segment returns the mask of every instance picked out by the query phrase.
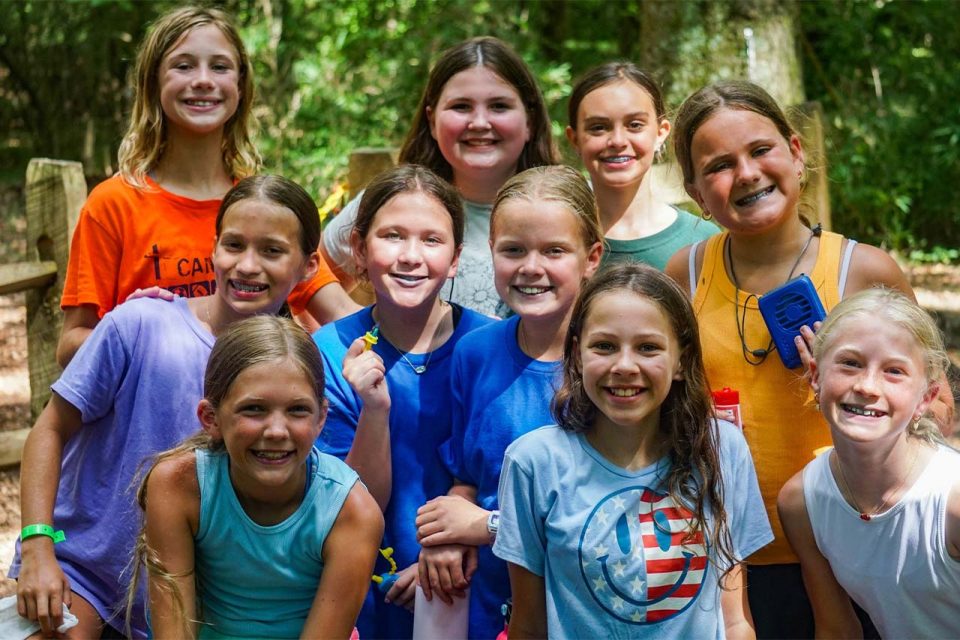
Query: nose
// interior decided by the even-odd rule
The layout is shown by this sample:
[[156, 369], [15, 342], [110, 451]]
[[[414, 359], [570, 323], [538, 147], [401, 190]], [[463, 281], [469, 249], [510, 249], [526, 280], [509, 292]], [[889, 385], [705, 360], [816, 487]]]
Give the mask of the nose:
[[519, 271], [525, 275], [539, 275], [543, 273], [543, 270], [541, 262], [542, 257], [540, 253], [536, 251], [531, 251], [526, 254], [521, 264]]
[[212, 72], [208, 65], [202, 63], [197, 65], [192, 84], [199, 87], [212, 87], [213, 83]]
[[634, 373], [638, 371], [636, 355], [632, 349], [628, 348], [621, 348], [614, 361], [612, 371], [613, 373], [622, 375]]
[[761, 176], [756, 161], [751, 157], [746, 157], [737, 161], [737, 179], [740, 184], [747, 184], [757, 182]]
[[473, 110], [468, 127], [471, 129], [485, 129], [489, 127], [489, 120], [487, 110], [483, 107], [478, 107]]
[[419, 240], [411, 238], [403, 244], [399, 257], [401, 262], [414, 265], [422, 262], [422, 247]]
[[607, 143], [609, 147], [619, 148], [625, 146], [625, 135], [622, 127], [618, 126], [614, 126], [610, 132]]
[[260, 263], [259, 256], [255, 248], [251, 247], [244, 251], [239, 257], [236, 267], [239, 272], [245, 274], [252, 274], [259, 273], [261, 268]]
[[878, 375], [881, 373], [877, 370], [865, 369], [857, 378], [854, 385], [854, 391], [864, 396], [870, 397], [878, 395], [879, 389]]
[[263, 437], [267, 439], [276, 439], [280, 440], [286, 438], [288, 434], [286, 420], [283, 412], [278, 410], [272, 412], [268, 415], [263, 433]]

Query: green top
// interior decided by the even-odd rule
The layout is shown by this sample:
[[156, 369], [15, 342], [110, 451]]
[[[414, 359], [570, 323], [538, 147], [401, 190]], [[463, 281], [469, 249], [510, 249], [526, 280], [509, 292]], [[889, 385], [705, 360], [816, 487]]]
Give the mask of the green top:
[[650, 236], [628, 240], [605, 238], [605, 249], [600, 267], [618, 262], [631, 261], [646, 263], [662, 271], [673, 254], [683, 247], [716, 234], [720, 229], [713, 223], [675, 207], [677, 214], [677, 219], [665, 229]]

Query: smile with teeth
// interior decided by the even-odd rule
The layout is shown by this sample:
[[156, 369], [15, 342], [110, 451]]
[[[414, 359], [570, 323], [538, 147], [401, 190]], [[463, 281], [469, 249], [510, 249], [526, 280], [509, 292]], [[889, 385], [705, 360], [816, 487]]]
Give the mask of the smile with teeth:
[[215, 100], [189, 99], [185, 100], [186, 104], [191, 106], [202, 107], [207, 107], [217, 105], [221, 101]]
[[255, 450], [251, 453], [257, 458], [268, 461], [277, 461], [285, 459], [294, 455], [294, 451], [275, 451]]
[[734, 203], [739, 206], [748, 206], [764, 198], [772, 193], [775, 189], [775, 184], [770, 186], [738, 200]]
[[239, 280], [230, 280], [230, 285], [239, 292], [246, 293], [258, 293], [267, 289], [269, 286], [263, 283], [241, 281]]
[[632, 397], [640, 394], [642, 390], [638, 388], [618, 388], [608, 387], [607, 390], [608, 392], [617, 397]]
[[408, 283], [415, 284], [427, 279], [427, 276], [414, 275], [408, 274], [402, 274], [394, 273], [390, 275], [395, 279]]
[[623, 164], [635, 159], [631, 156], [627, 156], [620, 155], [614, 156], [601, 158], [602, 162], [610, 164]]
[[514, 289], [525, 295], [539, 295], [547, 292], [552, 289], [552, 287], [546, 286], [527, 286], [515, 285]]
[[883, 411], [866, 409], [858, 406], [846, 404], [842, 404], [841, 406], [844, 411], [857, 415], [867, 417], [881, 417], [887, 414]]

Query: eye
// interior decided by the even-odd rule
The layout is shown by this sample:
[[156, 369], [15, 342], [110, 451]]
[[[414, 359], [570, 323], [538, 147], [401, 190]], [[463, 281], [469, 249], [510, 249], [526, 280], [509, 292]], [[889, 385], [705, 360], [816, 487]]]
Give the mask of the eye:
[[292, 406], [288, 409], [289, 413], [295, 416], [300, 417], [304, 417], [309, 416], [313, 414], [313, 407], [306, 404], [296, 405]]
[[606, 341], [599, 341], [590, 345], [590, 348], [595, 351], [604, 354], [608, 353], [612, 353], [616, 351], [616, 346], [612, 342]]
[[639, 345], [638, 349], [641, 353], [645, 353], [649, 354], [658, 352], [662, 350], [662, 348], [659, 344], [653, 343], [644, 343]]
[[264, 406], [258, 403], [246, 403], [238, 406], [238, 412], [244, 415], [258, 415], [264, 413], [265, 409]]
[[471, 110], [472, 106], [470, 103], [464, 102], [456, 102], [449, 106], [450, 109], [459, 112], [467, 112]]
[[587, 132], [595, 135], [604, 133], [610, 129], [606, 124], [598, 123], [590, 125], [587, 129]]
[[233, 252], [242, 250], [243, 246], [242, 243], [236, 240], [226, 239], [221, 239], [220, 246], [229, 251]]
[[505, 102], [499, 101], [491, 104], [490, 108], [495, 111], [505, 111], [509, 110], [513, 108], [512, 104]]
[[517, 245], [502, 245], [498, 250], [498, 252], [507, 256], [512, 257], [521, 255], [524, 251], [522, 247]]
[[263, 249], [264, 254], [270, 257], [278, 257], [286, 254], [285, 248], [278, 246], [268, 246]]
[[643, 130], [647, 124], [641, 120], [633, 120], [628, 123], [628, 128], [635, 131]]
[[395, 231], [387, 231], [382, 234], [381, 237], [388, 240], [397, 240], [401, 239], [401, 235]]
[[172, 67], [175, 69], [181, 71], [185, 71], [191, 69], [191, 65], [189, 63], [185, 62], [178, 62]]
[[764, 145], [766, 146], [761, 146], [755, 149], [754, 149], [752, 153], [753, 157], [758, 157], [762, 156], [766, 154], [770, 151], [772, 147]]
[[728, 161], [718, 161], [708, 166], [705, 173], [709, 174], [713, 174], [721, 172], [728, 169], [733, 165]]
[[559, 257], [564, 255], [568, 252], [562, 247], [556, 246], [558, 247], [552, 247], [546, 250], [546, 254], [552, 257]]

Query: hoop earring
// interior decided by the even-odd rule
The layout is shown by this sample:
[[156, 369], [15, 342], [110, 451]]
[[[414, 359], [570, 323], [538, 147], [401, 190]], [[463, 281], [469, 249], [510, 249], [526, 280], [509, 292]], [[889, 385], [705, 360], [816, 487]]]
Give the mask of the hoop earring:
[[711, 213], [705, 209], [703, 209], [701, 213], [701, 218], [706, 221], [712, 220], [713, 217]]

